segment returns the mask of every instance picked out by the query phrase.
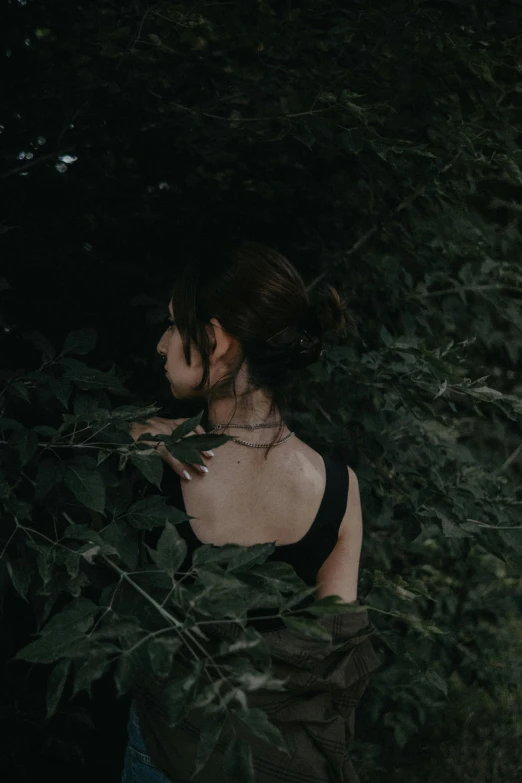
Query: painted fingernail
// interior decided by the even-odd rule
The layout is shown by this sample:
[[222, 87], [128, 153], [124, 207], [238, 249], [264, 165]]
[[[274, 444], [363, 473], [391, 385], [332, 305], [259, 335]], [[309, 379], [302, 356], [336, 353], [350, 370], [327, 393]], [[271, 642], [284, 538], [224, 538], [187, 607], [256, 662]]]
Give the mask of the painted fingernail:
[[204, 473], [208, 473], [209, 472], [207, 467], [205, 466], [199, 466], [200, 470]]
[[205, 454], [210, 457], [216, 456], [215, 455], [213, 451], [205, 451], [204, 454]]
[[183, 470], [183, 475], [186, 479], [191, 480], [192, 477], [191, 476], [189, 472], [185, 470], [184, 472]]

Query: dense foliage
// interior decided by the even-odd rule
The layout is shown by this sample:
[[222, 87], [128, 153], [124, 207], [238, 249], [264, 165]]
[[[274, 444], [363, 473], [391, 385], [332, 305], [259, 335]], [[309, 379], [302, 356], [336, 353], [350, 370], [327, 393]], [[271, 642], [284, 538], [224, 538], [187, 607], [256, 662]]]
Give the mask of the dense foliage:
[[[61, 756], [83, 742], [80, 730], [71, 738], [59, 718], [80, 703], [77, 694], [102, 677], [126, 692], [132, 673], [130, 649], [136, 647], [141, 663], [163, 670], [181, 642], [198, 638], [186, 601], [217, 617], [270, 599], [277, 613], [303, 590], [286, 570], [263, 562], [266, 549], [226, 552], [227, 564], [209, 561], [204, 548], [195, 587], [172, 590], [172, 570], [183, 549], [174, 527], [180, 516], [161, 493], [162, 465], [152, 449], [130, 442], [127, 421], [149, 415], [194, 415], [200, 410], [170, 400], [153, 356], [170, 282], [195, 234], [243, 236], [276, 246], [297, 264], [308, 281], [322, 277], [340, 288], [359, 317], [360, 341], [328, 346], [324, 360], [308, 370], [295, 406], [294, 427], [313, 446], [347, 460], [359, 476], [365, 525], [359, 596], [371, 608], [384, 664], [360, 705], [355, 759], [361, 778], [414, 779], [411, 756], [436, 753], [430, 737], [452, 711], [452, 703], [479, 687], [494, 700], [501, 693], [521, 693], [520, 662], [509, 650], [521, 627], [522, 564], [520, 436], [522, 351], [520, 194], [522, 179], [520, 4], [441, 0], [355, 1], [340, 8], [325, 2], [195, 2], [64, 4], [11, 2], [3, 59], [9, 70], [1, 139], [5, 200], [0, 216], [2, 238], [0, 408], [0, 577], [5, 619], [17, 618], [22, 629], [4, 623], [3, 646], [9, 664], [0, 704], [20, 781], [35, 775], [18, 736], [34, 723], [44, 727], [34, 743], [49, 744], [48, 730]], [[124, 581], [151, 609], [131, 622], [109, 610], [114, 589]], [[251, 656], [232, 656], [231, 672], [257, 664], [270, 677], [260, 640], [252, 638]], [[195, 664], [193, 697], [212, 704], [202, 663]], [[514, 749], [508, 765], [493, 768], [501, 780], [515, 780], [522, 762]], [[144, 530], [164, 527], [155, 549], [141, 547]], [[257, 714], [248, 725], [274, 740], [273, 729]], [[34, 683], [47, 687], [48, 722]], [[102, 585], [90, 567], [101, 560], [108, 575]], [[174, 451], [188, 448], [178, 432], [168, 444]], [[238, 607], [238, 589], [250, 579], [244, 604]], [[47, 663], [36, 673], [19, 659]], [[515, 723], [503, 733], [516, 748]], [[158, 617], [176, 630], [163, 636]]]

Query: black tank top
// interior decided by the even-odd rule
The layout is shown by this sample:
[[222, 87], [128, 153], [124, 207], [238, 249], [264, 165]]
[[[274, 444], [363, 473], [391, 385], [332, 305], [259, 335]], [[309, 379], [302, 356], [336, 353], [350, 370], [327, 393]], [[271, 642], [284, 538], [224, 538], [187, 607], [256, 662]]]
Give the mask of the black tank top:
[[[332, 551], [337, 541], [339, 528], [346, 511], [349, 486], [349, 479], [347, 466], [328, 457], [323, 457], [326, 471], [326, 482], [323, 497], [317, 514], [311, 526], [302, 538], [295, 543], [284, 545], [277, 545], [272, 553], [268, 556], [267, 561], [281, 561], [289, 563], [295, 570], [298, 576], [309, 586], [315, 586], [319, 570]], [[182, 511], [186, 512], [181, 486], [181, 479], [172, 470], [165, 468], [161, 490], [167, 495], [169, 503]], [[191, 567], [193, 551], [204, 544], [196, 536], [188, 520], [176, 525], [176, 529], [187, 543], [187, 555], [179, 570], [185, 572]], [[283, 628], [284, 624], [279, 619], [269, 620], [256, 619], [258, 615], [274, 614], [274, 609], [256, 609], [248, 612], [249, 624], [262, 631]], [[314, 599], [313, 595], [298, 606], [301, 608]]]

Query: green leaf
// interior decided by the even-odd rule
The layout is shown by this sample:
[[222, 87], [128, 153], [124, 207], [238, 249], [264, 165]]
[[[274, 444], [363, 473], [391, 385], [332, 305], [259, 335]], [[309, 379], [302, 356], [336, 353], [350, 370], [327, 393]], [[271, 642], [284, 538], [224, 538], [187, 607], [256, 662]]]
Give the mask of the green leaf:
[[191, 667], [190, 672], [185, 676], [171, 679], [166, 687], [167, 705], [168, 716], [167, 721], [170, 727], [176, 726], [190, 710], [193, 704], [195, 697], [195, 690], [199, 682], [205, 667], [205, 663], [201, 660], [197, 660]]
[[72, 464], [67, 466], [67, 470], [64, 477], [65, 483], [75, 496], [78, 501], [86, 507], [103, 514], [105, 507], [105, 486], [101, 474], [95, 471], [89, 469], [81, 465], [76, 465]]
[[66, 410], [68, 407], [68, 403], [72, 390], [72, 386], [70, 382], [63, 379], [49, 378], [47, 382], [47, 387], [49, 391], [63, 406]]
[[118, 694], [120, 696], [128, 692], [132, 687], [137, 670], [136, 661], [127, 653], [122, 653], [119, 659], [114, 676]]
[[71, 660], [63, 659], [54, 666], [49, 676], [47, 688], [46, 705], [46, 719], [49, 719], [55, 713], [64, 690], [70, 669], [71, 665]]
[[204, 768], [211, 756], [216, 746], [227, 718], [227, 710], [222, 707], [215, 711], [207, 712], [203, 726], [200, 733], [195, 762], [195, 766], [192, 777], [196, 775]]
[[39, 443], [36, 434], [31, 430], [22, 427], [17, 429], [9, 441], [9, 443], [16, 451], [22, 467], [27, 464], [37, 451]]
[[243, 630], [240, 638], [229, 641], [223, 640], [220, 644], [219, 650], [217, 654], [218, 656], [231, 654], [239, 652], [244, 652], [264, 646], [264, 640], [260, 632], [250, 626]]
[[54, 563], [55, 555], [55, 548], [43, 546], [39, 548], [37, 556], [37, 563], [38, 571], [44, 585], [45, 585], [50, 581], [52, 574], [52, 567]]
[[131, 525], [139, 529], [150, 530], [156, 527], [165, 525], [166, 521], [175, 524], [186, 520], [190, 518], [183, 512], [172, 506], [166, 505], [166, 498], [159, 495], [152, 495], [133, 503], [123, 517], [127, 517]]
[[100, 678], [108, 671], [117, 648], [111, 645], [105, 644], [89, 650], [87, 655], [76, 660], [74, 664], [74, 684], [71, 696], [72, 699], [80, 692], [85, 690], [91, 697], [91, 689], [92, 683]]
[[223, 768], [228, 780], [231, 783], [255, 783], [252, 756], [252, 751], [250, 745], [236, 737], [234, 737], [228, 745], [223, 758]]
[[158, 567], [164, 571], [173, 578], [176, 572], [182, 564], [187, 552], [187, 544], [179, 534], [171, 523], [166, 522], [164, 529], [159, 539], [155, 554], [153, 554], [154, 550], [150, 550]]
[[244, 583], [231, 574], [224, 572], [217, 564], [208, 564], [204, 567], [199, 567], [198, 572], [199, 581], [203, 584], [221, 591], [237, 590], [244, 591], [245, 587]]
[[26, 600], [31, 581], [31, 573], [28, 569], [25, 561], [5, 561], [7, 570], [11, 578], [14, 587], [20, 596]]
[[249, 565], [265, 563], [267, 558], [275, 549], [275, 543], [266, 543], [262, 544], [257, 544], [247, 547], [235, 544], [227, 544], [217, 547], [210, 544], [199, 547], [194, 551], [193, 558], [193, 565], [199, 567], [213, 563], [219, 563], [228, 564], [227, 572], [238, 570]]
[[41, 633], [45, 635], [56, 631], [67, 636], [69, 628], [77, 628], [78, 623], [82, 624], [86, 631], [90, 626], [95, 616], [98, 612], [99, 608], [95, 603], [88, 599], [82, 597], [76, 601], [71, 601], [66, 607], [56, 614], [50, 619]]
[[38, 435], [42, 435], [43, 437], [50, 438], [55, 438], [59, 434], [57, 429], [53, 427], [46, 425], [37, 425], [32, 428], [32, 431]]
[[444, 515], [439, 512], [437, 512], [438, 517], [441, 519], [442, 527], [445, 536], [451, 538], [464, 538], [473, 537], [473, 534], [469, 531], [467, 532], [453, 522]]
[[366, 612], [366, 607], [361, 605], [354, 604], [348, 611], [347, 609], [347, 605], [339, 596], [329, 595], [315, 601], [306, 607], [306, 611], [319, 616], [343, 613], [349, 611], [355, 613]]
[[325, 640], [331, 642], [332, 640], [331, 634], [322, 626], [320, 625], [318, 620], [311, 620], [293, 617], [291, 618], [282, 616], [284, 617], [282, 619], [289, 631], [296, 635], [312, 639]]
[[381, 325], [380, 334], [381, 339], [385, 345], [387, 347], [393, 344], [394, 340], [394, 339], [388, 330], [384, 325]]
[[426, 670], [425, 674], [426, 680], [436, 687], [438, 689], [444, 693], [447, 698], [447, 683], [436, 670], [431, 668]]
[[62, 350], [63, 354], [69, 353], [81, 355], [89, 353], [95, 346], [97, 339], [97, 334], [95, 330], [91, 328], [85, 328], [80, 330], [70, 332], [66, 338]]
[[180, 439], [187, 435], [194, 430], [200, 424], [203, 414], [202, 410], [196, 417], [190, 418], [180, 424], [172, 433], [173, 438]]
[[[208, 451], [223, 445], [232, 439], [230, 436], [222, 435], [206, 435], [194, 435], [187, 438], [186, 443], [198, 451]], [[176, 434], [177, 430], [173, 433]]]
[[177, 636], [164, 636], [151, 639], [147, 646], [147, 651], [150, 658], [152, 668], [155, 674], [162, 678], [168, 676], [171, 672], [174, 657], [183, 644], [182, 640]]
[[161, 482], [163, 475], [163, 463], [160, 455], [156, 451], [148, 450], [146, 453], [136, 452], [130, 456], [130, 460], [140, 471], [145, 478], [151, 483], [161, 489]]
[[168, 444], [166, 447], [171, 455], [175, 458], [190, 465], [203, 465], [204, 461], [200, 452], [191, 445], [192, 436], [173, 444]]
[[113, 374], [108, 372], [106, 373], [87, 366], [82, 362], [72, 359], [63, 359], [59, 362], [65, 369], [62, 379], [75, 384], [79, 388], [83, 390], [106, 390], [121, 394], [127, 395], [127, 391], [118, 378]]
[[41, 351], [46, 358], [52, 360], [56, 355], [56, 350], [49, 340], [42, 334], [36, 331], [32, 331], [23, 336], [38, 350]]
[[41, 500], [51, 488], [57, 485], [64, 478], [65, 468], [62, 462], [55, 458], [48, 458], [44, 457], [39, 463], [35, 479], [35, 491], [34, 500]]
[[79, 571], [80, 561], [80, 554], [72, 551], [65, 554], [63, 561], [69, 576], [73, 579], [76, 577]]
[[134, 529], [127, 525], [123, 519], [118, 520], [114, 520], [105, 528], [101, 534], [101, 538], [111, 544], [117, 551], [119, 556], [124, 564], [131, 570], [137, 569], [138, 563], [138, 544], [137, 533]]
[[270, 723], [265, 712], [258, 708], [248, 708], [246, 709], [239, 709], [234, 712], [234, 716], [238, 718], [243, 723], [257, 736], [263, 740], [268, 744], [275, 747], [279, 750], [291, 755], [280, 731], [274, 724]]
[[80, 597], [76, 600], [71, 602], [60, 612], [52, 617], [40, 633], [40, 638], [30, 643], [17, 653], [14, 658], [37, 663], [50, 663], [64, 656], [75, 657], [85, 654], [85, 635], [93, 623], [96, 615], [99, 611], [99, 607], [90, 600]]
[[65, 656], [74, 657], [80, 656], [86, 654], [84, 632], [78, 629], [78, 633], [72, 638], [61, 638], [59, 634], [54, 634], [40, 638], [28, 644], [16, 654], [15, 659], [23, 660], [35, 663], [51, 663]]
[[14, 395], [24, 400], [25, 401], [30, 402], [30, 398], [28, 389], [26, 385], [21, 381], [14, 381], [16, 382], [9, 383], [7, 387], [7, 392], [9, 393], [14, 392]]
[[11, 492], [11, 489], [4, 471], [0, 470], [0, 499], [6, 499]]

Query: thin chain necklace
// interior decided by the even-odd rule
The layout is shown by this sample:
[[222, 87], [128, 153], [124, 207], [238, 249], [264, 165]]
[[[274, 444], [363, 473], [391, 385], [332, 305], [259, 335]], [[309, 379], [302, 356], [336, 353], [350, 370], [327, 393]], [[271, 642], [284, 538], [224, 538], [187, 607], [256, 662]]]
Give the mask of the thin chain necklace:
[[[233, 427], [252, 430], [257, 429], [278, 427], [285, 423], [280, 422], [279, 423], [269, 424], [264, 423], [256, 424], [248, 424], [244, 425], [236, 424], [227, 424], [229, 425], [221, 424], [215, 425], [209, 432], [212, 434], [221, 429], [225, 429], [229, 427]], [[272, 443], [265, 444], [253, 443], [236, 437], [232, 438], [233, 442], [246, 446], [254, 448], [267, 448], [279, 445], [285, 442], [296, 433], [291, 432], [283, 438]]]
[[257, 423], [239, 424], [235, 423], [223, 424], [217, 424], [213, 426], [212, 431], [213, 432], [220, 429], [233, 428], [238, 428], [242, 429], [253, 430], [263, 428], [274, 428], [280, 426], [285, 423], [281, 421], [280, 422], [268, 423]]

